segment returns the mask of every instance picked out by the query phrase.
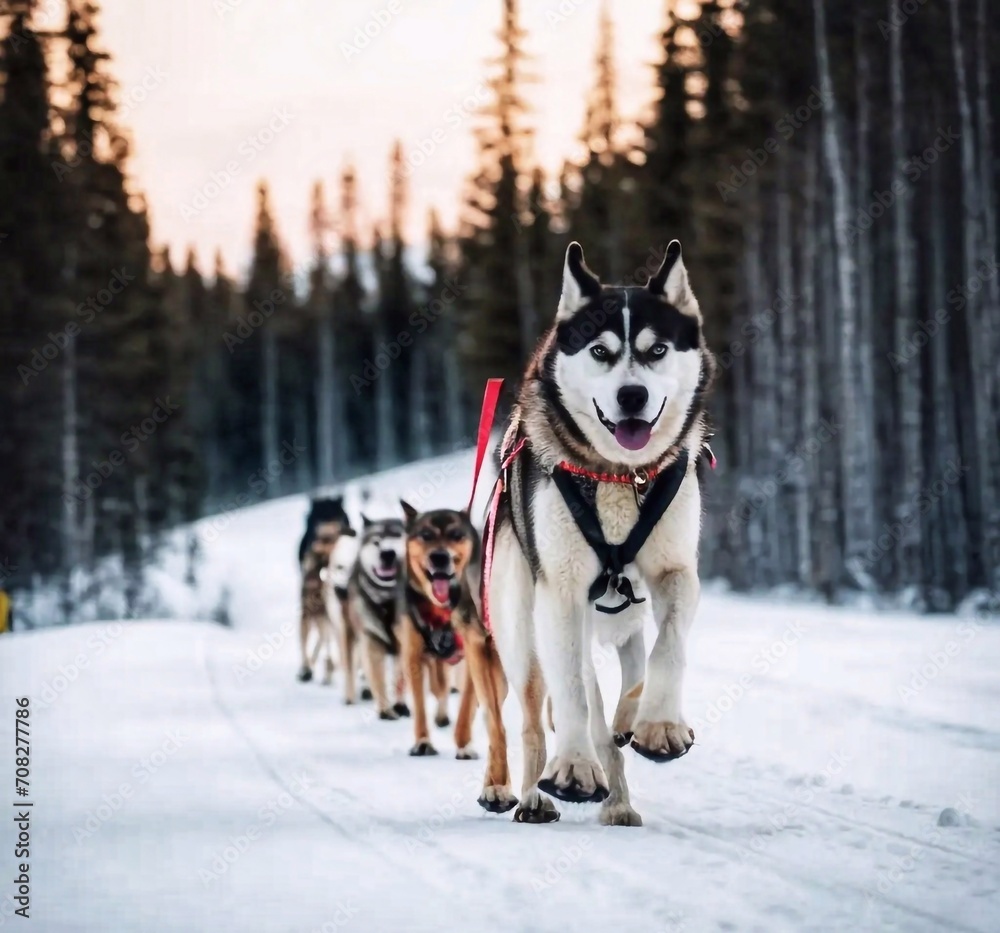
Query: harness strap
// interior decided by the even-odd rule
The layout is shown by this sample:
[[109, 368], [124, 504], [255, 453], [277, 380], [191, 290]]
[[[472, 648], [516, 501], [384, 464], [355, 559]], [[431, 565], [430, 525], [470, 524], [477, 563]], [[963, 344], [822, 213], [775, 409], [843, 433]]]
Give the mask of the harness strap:
[[500, 394], [504, 380], [500, 378], [487, 379], [477, 436], [477, 447], [472, 486], [467, 512], [471, 512], [480, 475], [494, 421]]
[[426, 650], [450, 664], [456, 664], [464, 658], [464, 643], [461, 635], [451, 623], [452, 610], [440, 608], [417, 596], [411, 589], [407, 591], [407, 602], [412, 620], [423, 640]]
[[[630, 605], [646, 601], [636, 598], [631, 582], [624, 574], [624, 567], [634, 561], [655, 526], [676, 496], [685, 477], [688, 460], [688, 450], [682, 449], [676, 461], [657, 476], [640, 506], [637, 521], [623, 543], [614, 545], [607, 543], [597, 513], [584, 496], [573, 473], [556, 469], [552, 477], [581, 533], [596, 555], [601, 564], [601, 571], [588, 589], [588, 597], [598, 611], [614, 615], [624, 610]], [[616, 590], [625, 600], [613, 608], [600, 605], [596, 601], [610, 589]]]

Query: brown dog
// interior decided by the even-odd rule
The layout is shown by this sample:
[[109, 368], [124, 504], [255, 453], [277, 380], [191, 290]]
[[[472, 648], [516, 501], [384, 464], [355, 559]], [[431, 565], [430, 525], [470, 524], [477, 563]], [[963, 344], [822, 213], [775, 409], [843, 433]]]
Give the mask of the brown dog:
[[405, 502], [401, 502], [407, 521], [403, 584], [399, 606], [401, 654], [413, 704], [415, 743], [409, 754], [417, 756], [437, 754], [429, 738], [426, 716], [424, 671], [429, 671], [431, 690], [437, 700], [436, 725], [447, 726], [448, 666], [466, 660], [467, 675], [464, 680], [455, 728], [456, 758], [465, 759], [478, 757], [470, 746], [473, 719], [478, 703], [485, 708], [491, 748], [505, 752], [488, 762], [485, 786], [504, 785], [509, 781], [506, 757], [506, 743], [501, 710], [508, 688], [495, 646], [481, 625], [467, 578], [468, 567], [479, 559], [480, 539], [466, 512], [437, 510], [421, 513]]
[[[345, 535], [353, 536], [354, 532], [344, 514], [343, 518], [319, 521], [311, 528], [311, 539], [302, 548], [301, 566], [302, 578], [300, 624], [300, 641], [302, 665], [298, 675], [299, 680], [305, 682], [311, 680], [321, 652], [325, 653], [325, 665], [324, 684], [331, 684], [334, 669], [333, 650], [334, 631], [326, 604], [324, 576], [331, 554], [340, 538]], [[307, 645], [314, 629], [316, 634], [316, 641], [311, 656]]]

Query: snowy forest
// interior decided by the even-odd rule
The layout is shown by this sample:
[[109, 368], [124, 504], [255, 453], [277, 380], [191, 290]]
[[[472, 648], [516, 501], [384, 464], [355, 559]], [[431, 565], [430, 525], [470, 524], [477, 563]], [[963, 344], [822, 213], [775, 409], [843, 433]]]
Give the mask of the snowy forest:
[[1000, 582], [1000, 282], [996, 263], [1000, 77], [1000, 9], [985, 0], [693, 0], [663, 3], [662, 56], [651, 66], [652, 104], [637, 126], [620, 117], [611, 18], [602, 8], [591, 83], [577, 92], [589, 102], [580, 137], [590, 155], [548, 175], [534, 159], [532, 114], [523, 101], [531, 64], [517, 0], [497, 0], [499, 29], [483, 74], [491, 93], [476, 121], [477, 167], [454, 191], [463, 206], [461, 223], [446, 230], [432, 211], [422, 242], [405, 241], [410, 195], [403, 139], [386, 158], [390, 211], [373, 226], [360, 221], [366, 195], [342, 153], [330, 152], [331, 173], [312, 185], [313, 258], [307, 269], [291, 266], [270, 202], [267, 178], [258, 181], [252, 264], [245, 275], [191, 251], [180, 268], [154, 239], [140, 183], [130, 172], [131, 144], [94, 0], [67, 0], [64, 29], [37, 27], [38, 0], [6, 0], [0, 17], [0, 579], [13, 592], [49, 584], [115, 553], [140, 577], [162, 532], [202, 516], [329, 485], [381, 468], [472, 445], [483, 381], [503, 375], [511, 392], [527, 357], [554, 314], [566, 244], [579, 239], [602, 279], [640, 285], [655, 270], [670, 239], [680, 238], [720, 371], [711, 406], [719, 468], [707, 480], [701, 575], [747, 590], [787, 587], [837, 601], [856, 591], [939, 612], [970, 598], [996, 603]]

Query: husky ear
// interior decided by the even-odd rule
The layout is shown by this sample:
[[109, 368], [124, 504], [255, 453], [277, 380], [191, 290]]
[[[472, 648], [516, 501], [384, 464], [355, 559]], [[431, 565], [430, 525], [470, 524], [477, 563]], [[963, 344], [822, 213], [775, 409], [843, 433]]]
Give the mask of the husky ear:
[[374, 521], [370, 520], [363, 512], [361, 515], [363, 529], [367, 529], [373, 525]]
[[585, 264], [583, 251], [580, 244], [575, 241], [568, 246], [565, 256], [561, 297], [559, 302], [556, 319], [558, 321], [566, 320], [588, 301], [600, 296], [601, 288], [599, 279]]
[[686, 268], [683, 262], [681, 244], [676, 238], [668, 245], [662, 264], [648, 282], [647, 287], [654, 294], [663, 297], [680, 311], [701, 319], [698, 303], [691, 289]]
[[406, 524], [410, 525], [419, 514], [418, 510], [401, 498], [399, 501], [405, 516]]

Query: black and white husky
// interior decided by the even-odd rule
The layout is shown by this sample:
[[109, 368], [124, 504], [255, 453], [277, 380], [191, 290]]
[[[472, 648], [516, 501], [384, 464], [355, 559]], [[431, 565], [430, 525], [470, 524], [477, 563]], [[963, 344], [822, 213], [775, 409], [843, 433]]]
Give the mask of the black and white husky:
[[[404, 700], [405, 689], [403, 673], [399, 660], [399, 644], [397, 628], [397, 603], [405, 541], [404, 525], [400, 519], [370, 520], [362, 515], [363, 525], [356, 560], [347, 585], [347, 621], [343, 650], [345, 671], [354, 672], [354, 647], [360, 648], [363, 668], [372, 692], [378, 714], [381, 719], [396, 719], [401, 715], [410, 715]], [[347, 695], [348, 702], [353, 702], [353, 683]], [[388, 683], [386, 679], [387, 661], [392, 669]]]
[[[524, 778], [516, 821], [549, 822], [559, 817], [549, 796], [572, 802], [603, 801], [601, 823], [638, 826], [642, 820], [631, 806], [619, 746], [626, 744], [652, 760], [665, 761], [684, 755], [694, 742], [681, 707], [686, 640], [699, 597], [697, 562], [701, 507], [697, 467], [709, 435], [703, 403], [714, 373], [714, 359], [706, 347], [698, 303], [691, 289], [678, 241], [671, 242], [659, 269], [644, 287], [604, 287], [585, 264], [581, 245], [572, 242], [566, 253], [562, 291], [555, 320], [528, 367], [501, 449], [501, 461], [521, 445], [502, 475], [501, 498], [492, 542], [493, 561], [486, 594], [490, 621], [508, 680], [518, 694], [523, 708]], [[616, 646], [622, 669], [622, 690], [611, 728], [607, 724], [591, 651], [592, 637]], [[547, 761], [541, 707], [546, 691], [550, 697], [556, 749]], [[510, 786], [487, 788], [488, 809], [501, 811], [514, 802]], [[647, 620], [655, 624], [658, 634], [647, 658], [642, 631]]]

